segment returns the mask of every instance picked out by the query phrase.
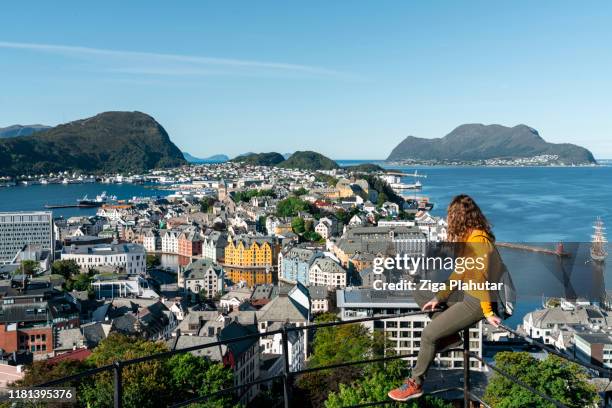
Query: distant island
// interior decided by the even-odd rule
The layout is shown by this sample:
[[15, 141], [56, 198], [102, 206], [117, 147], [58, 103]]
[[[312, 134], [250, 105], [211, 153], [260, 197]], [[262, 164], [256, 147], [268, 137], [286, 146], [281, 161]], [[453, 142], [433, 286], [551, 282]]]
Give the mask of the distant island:
[[228, 156], [224, 154], [220, 154], [214, 155], [204, 158], [199, 158], [192, 155], [187, 152], [182, 152], [185, 159], [190, 163], [196, 164], [211, 163], [219, 163], [224, 162], [229, 160]]
[[319, 153], [311, 151], [295, 151], [289, 158], [278, 164], [278, 167], [285, 168], [313, 170], [331, 170], [338, 169], [339, 165], [333, 160]]
[[525, 125], [519, 125], [512, 127], [506, 127], [501, 125], [465, 124], [456, 128], [450, 133], [444, 137], [431, 139], [408, 136], [399, 145], [395, 147], [387, 158], [387, 162], [397, 162], [407, 164], [426, 164], [433, 165], [440, 164], [477, 165], [580, 165], [595, 164], [596, 162], [591, 152], [583, 147], [567, 143], [557, 144], [546, 142], [535, 129]]
[[40, 131], [42, 131], [50, 128], [50, 126], [37, 124], [33, 125], [14, 125], [2, 128], [0, 128], [0, 138], [10, 138], [15, 137], [28, 136]]
[[238, 156], [231, 160], [231, 162], [237, 162], [246, 164], [250, 165], [265, 166], [274, 166], [284, 161], [284, 157], [279, 153], [275, 152], [270, 152], [266, 153], [249, 153]]
[[139, 112], [104, 112], [93, 117], [72, 122], [36, 132], [28, 136], [5, 138], [0, 139], [0, 176], [16, 176], [26, 174], [37, 174], [69, 170], [94, 173], [101, 172], [141, 172], [155, 168], [176, 167], [187, 163], [179, 149], [173, 144], [164, 128], [149, 115]]
[[276, 166], [282, 168], [313, 170], [329, 170], [338, 169], [339, 165], [333, 160], [319, 153], [311, 151], [296, 151], [286, 159], [283, 155], [277, 152], [257, 153], [251, 153], [238, 156], [230, 161], [252, 165], [269, 166]]

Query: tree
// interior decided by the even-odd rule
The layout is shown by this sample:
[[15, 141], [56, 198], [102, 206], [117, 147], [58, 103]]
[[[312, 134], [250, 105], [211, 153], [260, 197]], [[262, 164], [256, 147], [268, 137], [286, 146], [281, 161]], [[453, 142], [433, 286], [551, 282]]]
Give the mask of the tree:
[[147, 254], [146, 257], [146, 264], [147, 269], [152, 269], [160, 265], [161, 263], [160, 257], [154, 254]]
[[[373, 402], [388, 400], [388, 391], [401, 385], [403, 381], [410, 373], [406, 362], [402, 360], [390, 360], [384, 367], [376, 366], [367, 369], [363, 376], [350, 384], [340, 384], [338, 391], [330, 393], [328, 398], [325, 402], [325, 408], [337, 408]], [[420, 400], [411, 402], [406, 404], [402, 404], [402, 407], [411, 408], [418, 408], [422, 407], [431, 408], [449, 408], [453, 406], [439, 399], [429, 397], [425, 397]]]
[[388, 198], [388, 197], [385, 192], [382, 192], [378, 194], [377, 204], [378, 206], [382, 206], [385, 202], [389, 201]]
[[259, 190], [255, 189], [249, 189], [251, 190], [237, 191], [233, 193], [233, 198], [235, 202], [248, 202], [254, 197], [260, 197], [267, 196], [271, 197], [276, 198], [276, 192], [272, 189], [263, 189]]
[[[139, 408], [167, 406], [177, 402], [212, 393], [233, 386], [233, 375], [232, 370], [214, 362], [187, 353], [175, 355], [168, 359], [159, 359], [122, 367], [123, 406], [127, 408]], [[74, 374], [93, 368], [102, 366], [118, 361], [151, 355], [169, 350], [163, 342], [155, 342], [116, 333], [112, 333], [96, 347], [91, 355], [83, 362], [68, 360], [53, 364], [46, 361], [35, 362], [27, 367], [24, 378], [15, 384], [18, 386], [27, 387]], [[113, 380], [111, 372], [103, 372], [99, 374], [62, 385], [77, 387], [78, 406], [99, 407], [113, 407]], [[232, 393], [216, 398], [209, 398], [198, 404], [190, 405], [194, 407], [209, 408], [235, 407]]]
[[[320, 328], [316, 331], [313, 344], [313, 353], [308, 365], [310, 367], [319, 367], [332, 364], [366, 359], [372, 352], [372, 338], [367, 328], [360, 324], [344, 325]], [[340, 383], [348, 384], [358, 379], [363, 371], [362, 367], [355, 366], [338, 369], [321, 371], [305, 374], [298, 379], [298, 386], [315, 407], [323, 406], [329, 392], [337, 391]], [[330, 313], [319, 315], [314, 321], [318, 322], [337, 321], [337, 316]]]
[[[89, 368], [87, 364], [81, 361], [69, 360], [59, 361], [57, 364], [52, 364], [47, 361], [35, 361], [27, 367], [23, 378], [15, 383], [16, 386], [21, 387], [28, 387], [40, 384], [60, 378], [76, 374]], [[67, 383], [63, 386], [69, 386]]]
[[297, 216], [299, 212], [304, 211], [310, 211], [311, 207], [309, 203], [296, 197], [289, 197], [283, 200], [282, 200], [277, 203], [277, 215], [281, 217], [292, 217]]
[[305, 239], [308, 241], [315, 242], [319, 242], [324, 241], [320, 234], [319, 234], [316, 232], [311, 230], [309, 231], [304, 232], [303, 237]]
[[265, 215], [261, 215], [258, 219], [258, 223], [257, 224], [259, 228], [259, 229], [263, 234], [267, 234], [267, 229], [266, 224], [267, 218]]
[[65, 289], [68, 291], [76, 290], [77, 291], [91, 291], [92, 289], [91, 282], [92, 284], [93, 278], [88, 274], [80, 274], [75, 277], [77, 278], [72, 278], [68, 279], [65, 283]]
[[[171, 385], [174, 390], [175, 399], [178, 401], [184, 401], [199, 396], [204, 396], [215, 392], [225, 388], [230, 388], [233, 384], [233, 374], [231, 369], [225, 368], [222, 364], [210, 362], [209, 360], [188, 353], [176, 355], [169, 359], [167, 365], [169, 368]], [[198, 405], [199, 407], [214, 408], [227, 406], [231, 404], [232, 400], [231, 394], [220, 397], [208, 399], [204, 402]]]
[[22, 273], [26, 275], [31, 276], [37, 273], [39, 269], [39, 265], [36, 261], [32, 260], [23, 260], [20, 265], [20, 269]]
[[200, 211], [205, 213], [210, 212], [211, 212], [215, 202], [215, 199], [211, 197], [204, 197], [200, 202]]
[[51, 273], [63, 276], [65, 279], [69, 279], [72, 276], [76, 275], [80, 273], [80, 268], [78, 264], [77, 264], [75, 260], [56, 260], [52, 265], [51, 269]]
[[303, 218], [299, 217], [294, 217], [291, 223], [292, 228], [293, 232], [300, 235], [304, 233], [305, 231], [305, 222]]
[[[545, 394], [569, 407], [578, 407], [596, 406], [599, 399], [595, 387], [587, 382], [588, 376], [585, 370], [578, 365], [553, 355], [548, 355], [544, 360], [539, 360], [524, 352], [502, 352], [495, 355], [495, 365], [500, 369], [524, 382]], [[515, 383], [498, 374], [494, 373], [486, 389], [484, 401], [497, 408], [518, 408], [523, 407], [546, 408], [555, 406]]]
[[307, 195], [309, 192], [308, 190], [303, 187], [301, 187], [293, 191], [293, 194], [297, 197], [299, 197], [303, 195]]
[[[172, 400], [169, 371], [162, 360], [153, 360], [124, 367], [122, 372], [123, 388], [123, 400], [125, 408], [151, 408], [168, 405]], [[88, 362], [96, 367], [110, 364], [116, 361], [136, 358], [167, 351], [166, 344], [159, 342], [153, 342], [138, 338], [125, 336], [117, 333], [112, 333], [99, 344], [88, 358]], [[96, 374], [94, 382], [83, 387], [81, 394], [89, 406], [104, 407], [112, 407], [113, 383], [112, 374], [108, 372]]]

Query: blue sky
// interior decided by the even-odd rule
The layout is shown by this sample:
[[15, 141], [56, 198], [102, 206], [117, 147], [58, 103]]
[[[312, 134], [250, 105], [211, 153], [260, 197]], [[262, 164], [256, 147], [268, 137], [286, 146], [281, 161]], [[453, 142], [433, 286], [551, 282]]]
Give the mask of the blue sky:
[[612, 23], [612, 3], [548, 1], [529, 2], [323, 1], [295, 2], [134, 2], [31, 2], [4, 3], [0, 17], [0, 126], [29, 123], [58, 124], [109, 110], [139, 110], [151, 114], [165, 127], [174, 142], [182, 149], [200, 157], [223, 152], [231, 156], [248, 151], [275, 151], [316, 150], [337, 159], [355, 158], [382, 159], [406, 136], [441, 137], [462, 123], [498, 123], [511, 126], [522, 123], [535, 127], [547, 141], [578, 143], [592, 150], [596, 157], [612, 157]]

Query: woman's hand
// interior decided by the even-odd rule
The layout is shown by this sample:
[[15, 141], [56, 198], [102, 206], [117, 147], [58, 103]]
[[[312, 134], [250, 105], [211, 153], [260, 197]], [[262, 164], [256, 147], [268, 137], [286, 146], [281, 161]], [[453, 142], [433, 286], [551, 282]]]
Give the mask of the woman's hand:
[[498, 316], [494, 315], [493, 316], [487, 317], [487, 322], [495, 327], [499, 327], [499, 326], [502, 321]]
[[436, 309], [440, 302], [435, 297], [429, 301], [423, 306], [422, 311], [427, 311], [428, 309], [432, 311], [435, 309]]

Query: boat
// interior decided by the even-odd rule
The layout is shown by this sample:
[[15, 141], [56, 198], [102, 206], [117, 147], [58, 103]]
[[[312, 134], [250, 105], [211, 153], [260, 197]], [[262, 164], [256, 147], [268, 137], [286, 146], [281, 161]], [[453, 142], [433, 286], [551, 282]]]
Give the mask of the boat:
[[608, 255], [606, 248], [607, 241], [605, 233], [605, 227], [600, 217], [598, 217], [595, 222], [593, 226], [594, 230], [592, 237], [592, 241], [590, 250], [590, 254], [591, 258], [594, 262], [598, 262], [603, 263]]
[[100, 207], [112, 201], [116, 201], [118, 197], [114, 196], [108, 196], [105, 191], [94, 199], [89, 199], [87, 195], [82, 198], [77, 200], [78, 206], [81, 207]]
[[[426, 175], [420, 174], [415, 170], [414, 173], [393, 172], [389, 172], [384, 175], [383, 178], [389, 185], [393, 190], [397, 192], [401, 192], [407, 190], [416, 190], [418, 191], [422, 189], [422, 184], [418, 178], [426, 178]], [[403, 177], [414, 177], [414, 183], [404, 183], [401, 181]]]
[[414, 196], [416, 197], [412, 197], [404, 198], [407, 204], [409, 209], [414, 209], [420, 211], [430, 211], [434, 208], [434, 203], [430, 201], [428, 197], [418, 197]]

